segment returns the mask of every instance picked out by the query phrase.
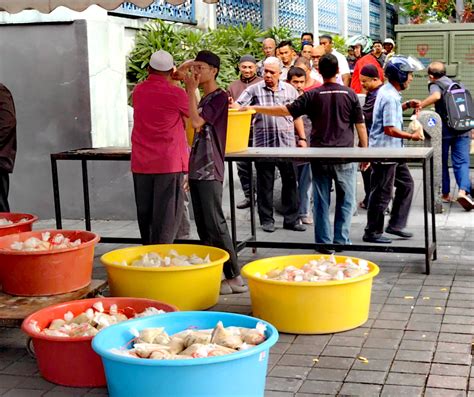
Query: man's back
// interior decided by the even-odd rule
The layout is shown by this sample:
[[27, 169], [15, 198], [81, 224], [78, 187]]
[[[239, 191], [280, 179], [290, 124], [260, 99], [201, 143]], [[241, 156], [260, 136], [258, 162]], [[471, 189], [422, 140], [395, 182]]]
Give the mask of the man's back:
[[12, 173], [16, 154], [16, 119], [14, 102], [11, 94], [7, 87], [0, 83], [0, 170], [4, 172]]
[[362, 110], [357, 95], [350, 88], [334, 83], [325, 83], [325, 84], [304, 94], [296, 101], [288, 107], [293, 116], [306, 114], [310, 117], [313, 127], [311, 139], [311, 146], [316, 147], [352, 147], [354, 144], [354, 124], [363, 122]]

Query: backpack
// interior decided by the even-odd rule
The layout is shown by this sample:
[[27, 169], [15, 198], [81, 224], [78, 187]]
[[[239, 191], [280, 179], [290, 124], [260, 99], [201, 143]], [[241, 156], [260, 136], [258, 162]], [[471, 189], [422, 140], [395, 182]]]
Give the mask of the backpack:
[[443, 115], [449, 128], [459, 132], [464, 132], [474, 128], [474, 104], [470, 92], [459, 83], [453, 82], [448, 86], [444, 86], [436, 82], [433, 83], [442, 89], [441, 99], [442, 105]]

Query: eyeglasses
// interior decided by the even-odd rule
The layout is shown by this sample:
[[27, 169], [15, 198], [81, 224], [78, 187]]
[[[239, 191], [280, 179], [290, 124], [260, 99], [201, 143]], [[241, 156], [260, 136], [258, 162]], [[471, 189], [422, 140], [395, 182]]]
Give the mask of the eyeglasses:
[[210, 66], [198, 65], [194, 65], [193, 67], [194, 69], [199, 71], [207, 69], [208, 69], [212, 68]]

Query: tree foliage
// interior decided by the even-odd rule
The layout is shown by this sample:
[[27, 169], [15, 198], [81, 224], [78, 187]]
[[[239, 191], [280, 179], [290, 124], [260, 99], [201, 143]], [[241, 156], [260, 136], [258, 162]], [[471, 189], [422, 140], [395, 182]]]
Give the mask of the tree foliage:
[[[391, 0], [392, 3], [400, 6], [400, 13], [406, 15], [410, 18], [410, 22], [414, 24], [419, 24], [427, 22], [456, 22], [457, 18], [456, 4], [456, 0]], [[459, 16], [460, 22], [474, 22], [474, 0], [464, 0], [464, 9]]]

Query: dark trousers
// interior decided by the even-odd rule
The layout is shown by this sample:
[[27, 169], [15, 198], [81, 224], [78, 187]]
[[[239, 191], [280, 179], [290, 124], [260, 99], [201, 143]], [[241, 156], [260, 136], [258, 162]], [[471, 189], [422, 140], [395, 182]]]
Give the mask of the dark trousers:
[[252, 162], [237, 162], [237, 170], [238, 174], [241, 184], [243, 192], [246, 198], [250, 198], [250, 178], [252, 166]]
[[362, 201], [366, 208], [368, 207], [368, 203], [370, 194], [371, 187], [370, 182], [372, 170], [373, 169], [369, 166], [368, 170], [362, 171], [361, 170], [362, 180], [363, 178], [364, 193], [365, 193], [363, 201]]
[[8, 204], [9, 183], [9, 173], [8, 173], [4, 171], [0, 171], [0, 212], [10, 212], [9, 203]]
[[299, 206], [297, 188], [297, 179], [295, 166], [293, 162], [289, 161], [264, 161], [255, 163], [257, 175], [257, 199], [259, 218], [262, 225], [275, 222], [273, 215], [273, 197], [275, 174], [275, 167], [278, 167], [280, 174], [282, 183], [281, 196], [282, 212], [284, 216], [284, 225], [293, 225], [297, 223], [298, 219], [298, 210]]
[[190, 180], [189, 183], [195, 221], [199, 238], [203, 244], [223, 249], [229, 253], [230, 259], [224, 263], [224, 274], [227, 279], [236, 278], [240, 273], [237, 257], [234, 247], [227, 225], [222, 208], [222, 200], [223, 186], [221, 181], [206, 181]]
[[184, 207], [183, 173], [153, 174], [143, 174], [133, 173], [134, 188], [138, 223], [141, 237], [143, 245], [154, 244], [170, 244], [175, 240], [181, 221], [183, 215]]
[[398, 230], [405, 228], [407, 221], [413, 197], [414, 189], [414, 183], [408, 167], [405, 163], [399, 164], [390, 164], [372, 163], [371, 188], [367, 213], [368, 221], [365, 231], [367, 235], [374, 236], [379, 236], [383, 233], [384, 219], [384, 211], [386, 210], [393, 195], [393, 189], [395, 186], [395, 191], [389, 224], [391, 228]]

